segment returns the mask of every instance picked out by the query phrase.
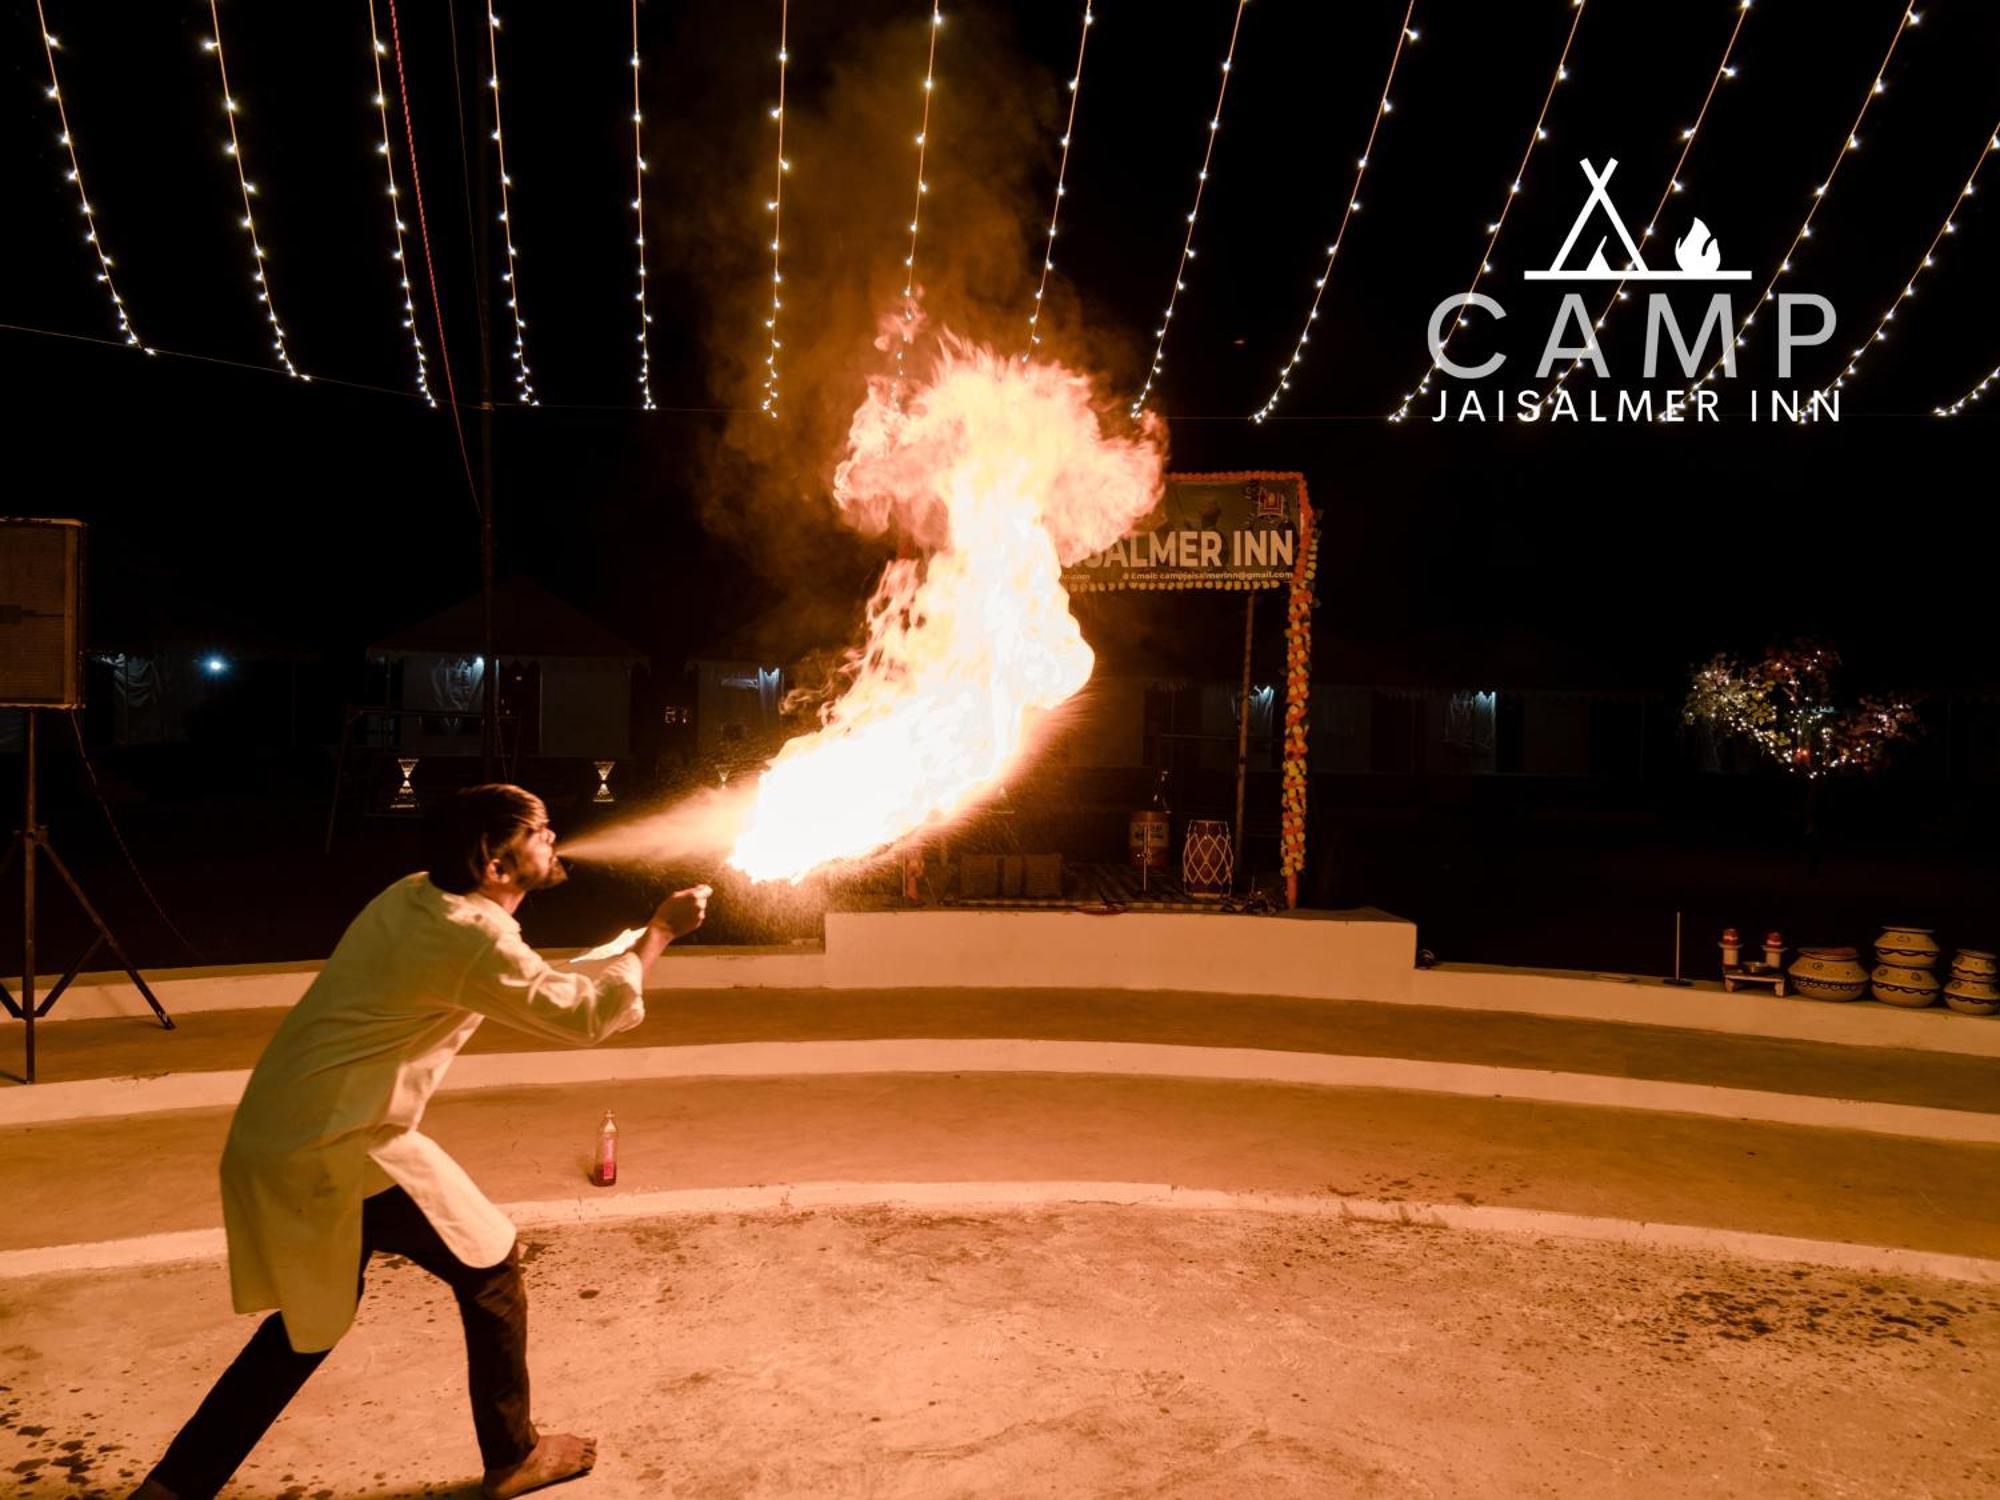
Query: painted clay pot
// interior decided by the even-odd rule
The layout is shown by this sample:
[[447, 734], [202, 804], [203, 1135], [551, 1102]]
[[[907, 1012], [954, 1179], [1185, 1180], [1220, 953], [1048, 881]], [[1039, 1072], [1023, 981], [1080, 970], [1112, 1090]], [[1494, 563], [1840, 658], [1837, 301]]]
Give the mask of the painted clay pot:
[[2000, 975], [2000, 959], [1993, 953], [1980, 950], [1960, 949], [1954, 956], [1951, 968], [1953, 976], [1985, 980], [1991, 980]]
[[1874, 998], [1884, 1003], [1909, 1008], [1923, 1008], [1935, 1003], [1939, 995], [1939, 981], [1929, 970], [1908, 968], [1885, 963], [1876, 968], [1871, 977]]
[[1719, 941], [1722, 965], [1726, 968], [1735, 968], [1741, 963], [1741, 942], [1739, 932], [1732, 927], [1724, 930]]
[[1888, 926], [1875, 942], [1875, 953], [1880, 964], [1906, 969], [1927, 970], [1934, 967], [1940, 951], [1931, 930], [1910, 927]]
[[1857, 949], [1851, 947], [1803, 948], [1788, 972], [1795, 992], [1804, 998], [1831, 1001], [1847, 1001], [1859, 999], [1868, 987], [1868, 972], [1859, 962]]
[[1955, 975], [1944, 987], [1945, 1002], [1952, 1010], [1971, 1015], [1991, 1015], [2000, 1010], [2000, 983], [1992, 978], [1974, 978]]

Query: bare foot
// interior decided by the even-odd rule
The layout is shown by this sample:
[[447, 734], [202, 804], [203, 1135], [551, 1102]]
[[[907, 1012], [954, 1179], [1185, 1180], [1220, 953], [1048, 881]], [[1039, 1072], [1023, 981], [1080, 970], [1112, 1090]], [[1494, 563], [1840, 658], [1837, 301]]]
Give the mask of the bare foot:
[[482, 1491], [487, 1500], [507, 1500], [534, 1490], [580, 1477], [592, 1470], [596, 1456], [596, 1439], [566, 1434], [547, 1434], [540, 1437], [536, 1446], [525, 1460], [511, 1468], [489, 1471], [484, 1475]]

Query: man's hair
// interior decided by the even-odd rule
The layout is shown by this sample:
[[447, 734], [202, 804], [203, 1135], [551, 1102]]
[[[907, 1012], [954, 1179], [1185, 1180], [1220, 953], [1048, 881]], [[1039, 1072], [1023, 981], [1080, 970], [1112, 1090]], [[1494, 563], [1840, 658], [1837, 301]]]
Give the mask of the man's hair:
[[471, 893], [484, 883], [487, 864], [501, 853], [521, 832], [546, 816], [541, 799], [517, 785], [487, 784], [458, 791], [434, 803], [422, 829], [422, 853], [431, 882], [443, 890], [459, 894]]

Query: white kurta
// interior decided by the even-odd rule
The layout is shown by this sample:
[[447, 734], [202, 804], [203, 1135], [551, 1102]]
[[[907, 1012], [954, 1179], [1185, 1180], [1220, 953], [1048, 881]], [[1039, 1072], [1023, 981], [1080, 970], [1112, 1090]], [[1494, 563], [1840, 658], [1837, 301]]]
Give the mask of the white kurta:
[[234, 1306], [241, 1313], [280, 1308], [295, 1350], [329, 1349], [349, 1327], [356, 1308], [363, 1197], [396, 1184], [410, 1193], [455, 1256], [471, 1266], [497, 1265], [513, 1246], [515, 1229], [442, 1149], [417, 1129], [427, 1102], [450, 1062], [486, 1016], [558, 1042], [589, 1046], [644, 1019], [640, 961], [630, 954], [551, 965], [523, 942], [515, 918], [483, 896], [448, 894], [419, 873], [391, 885], [356, 917], [320, 974], [284, 1020], [254, 1070], [232, 1122], [220, 1169]]

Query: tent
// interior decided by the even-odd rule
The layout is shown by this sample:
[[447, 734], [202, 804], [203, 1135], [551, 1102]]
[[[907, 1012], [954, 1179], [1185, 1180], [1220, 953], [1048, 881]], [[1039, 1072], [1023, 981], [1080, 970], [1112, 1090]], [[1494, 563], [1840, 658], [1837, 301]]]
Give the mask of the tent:
[[[551, 758], [624, 758], [632, 749], [632, 672], [648, 660], [638, 648], [529, 577], [515, 576], [495, 585], [493, 667], [499, 674], [501, 715], [514, 723], [510, 741], [517, 755]], [[390, 667], [389, 705], [405, 718], [399, 744], [411, 753], [426, 756], [479, 755], [481, 748], [479, 715], [488, 665], [483, 656], [484, 615], [481, 596], [475, 595], [371, 644], [367, 657]]]

